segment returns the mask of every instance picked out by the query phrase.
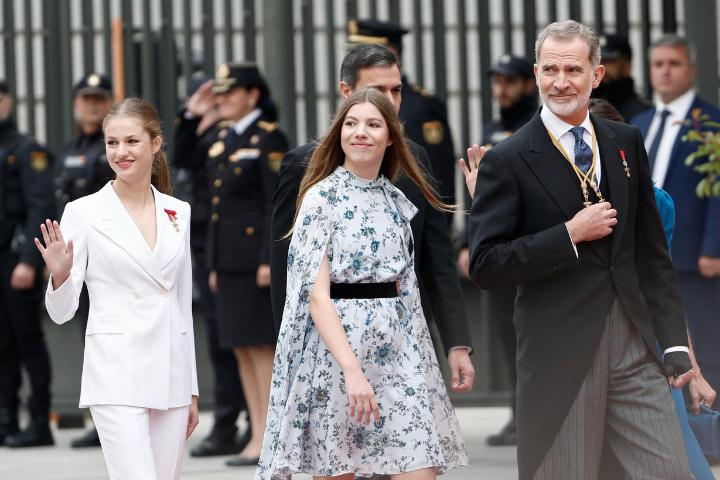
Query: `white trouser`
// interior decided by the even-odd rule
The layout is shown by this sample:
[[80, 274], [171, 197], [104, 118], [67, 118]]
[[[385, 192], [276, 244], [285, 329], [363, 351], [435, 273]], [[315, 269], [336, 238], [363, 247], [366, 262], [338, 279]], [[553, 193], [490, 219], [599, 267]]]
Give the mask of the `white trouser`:
[[99, 435], [110, 480], [176, 480], [180, 478], [181, 464], [184, 450], [189, 411], [189, 406], [160, 410], [139, 407], [108, 405], [90, 406], [91, 414]]

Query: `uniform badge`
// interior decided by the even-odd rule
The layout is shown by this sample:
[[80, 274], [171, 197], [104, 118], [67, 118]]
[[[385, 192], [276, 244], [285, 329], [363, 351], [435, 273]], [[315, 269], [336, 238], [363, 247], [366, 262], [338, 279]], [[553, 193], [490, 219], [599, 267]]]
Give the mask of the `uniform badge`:
[[223, 64], [217, 69], [216, 73], [216, 77], [220, 79], [224, 79], [228, 77], [230, 72], [229, 68], [227, 64]]
[[249, 139], [251, 145], [255, 145], [259, 142], [260, 138], [258, 134], [255, 134], [250, 137], [250, 141]]
[[227, 137], [228, 131], [228, 130], [229, 129], [225, 128], [221, 130], [220, 130], [217, 136], [218, 138], [219, 139], [223, 140]]
[[74, 168], [84, 167], [86, 163], [86, 157], [83, 155], [70, 155], [65, 158], [64, 163], [64, 167], [69, 169]]
[[244, 159], [254, 159], [259, 157], [262, 151], [258, 148], [242, 148], [237, 150], [228, 157], [230, 162], [237, 162]]
[[97, 74], [93, 73], [87, 79], [87, 84], [92, 87], [97, 87], [100, 83], [100, 78]]
[[268, 164], [271, 171], [275, 173], [278, 173], [280, 169], [282, 162], [283, 157], [284, 159], [284, 152], [278, 151], [268, 153]]
[[443, 140], [443, 127], [442, 122], [438, 121], [429, 121], [422, 124], [423, 137], [426, 142], [433, 145], [441, 143]]
[[38, 172], [44, 172], [48, 167], [48, 157], [46, 152], [40, 151], [35, 151], [30, 153], [30, 164], [32, 169]]
[[208, 155], [212, 158], [216, 157], [220, 155], [224, 152], [225, 148], [224, 142], [222, 141], [217, 141], [209, 148], [208, 153]]

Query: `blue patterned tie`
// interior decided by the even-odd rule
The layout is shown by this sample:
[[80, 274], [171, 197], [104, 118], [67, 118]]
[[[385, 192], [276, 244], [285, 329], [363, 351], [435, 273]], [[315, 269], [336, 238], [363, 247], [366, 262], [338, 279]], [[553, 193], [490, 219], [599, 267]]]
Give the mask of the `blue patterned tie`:
[[575, 127], [570, 130], [575, 138], [575, 145], [574, 149], [575, 157], [575, 164], [583, 173], [587, 174], [590, 169], [592, 164], [593, 154], [591, 149], [583, 139], [584, 128], [580, 126], [579, 127]]
[[670, 114], [669, 110], [665, 109], [660, 112], [660, 123], [658, 127], [657, 131], [648, 151], [648, 156], [651, 175], [653, 170], [660, 143], [662, 138], [664, 134], [664, 130], [667, 118]]

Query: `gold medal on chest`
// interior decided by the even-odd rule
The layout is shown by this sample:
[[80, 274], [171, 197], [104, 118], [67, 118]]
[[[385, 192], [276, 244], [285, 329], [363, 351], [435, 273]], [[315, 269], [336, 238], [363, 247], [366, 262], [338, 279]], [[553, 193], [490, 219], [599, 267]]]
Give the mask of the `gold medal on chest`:
[[212, 158], [216, 157], [223, 153], [225, 149], [225, 145], [223, 141], [216, 141], [210, 148], [208, 151], [208, 155]]

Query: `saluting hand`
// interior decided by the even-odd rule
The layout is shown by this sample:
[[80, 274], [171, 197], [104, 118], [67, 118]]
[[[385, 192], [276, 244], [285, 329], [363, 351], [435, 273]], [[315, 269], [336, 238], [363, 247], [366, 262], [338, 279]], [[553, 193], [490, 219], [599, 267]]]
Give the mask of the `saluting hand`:
[[54, 290], [60, 287], [65, 281], [69, 277], [73, 262], [73, 242], [71, 240], [66, 244], [63, 238], [59, 223], [56, 221], [46, 220], [45, 224], [41, 224], [40, 227], [45, 247], [35, 236], [34, 241], [36, 246], [40, 252], [52, 277], [52, 284]]
[[196, 117], [201, 117], [204, 115], [215, 106], [214, 99], [211, 90], [214, 81], [211, 79], [202, 84], [187, 101], [186, 110]]
[[479, 165], [487, 149], [486, 147], [481, 147], [475, 143], [473, 146], [467, 149], [467, 155], [468, 159], [467, 162], [461, 158], [458, 163], [464, 176], [470, 197], [473, 198]]

